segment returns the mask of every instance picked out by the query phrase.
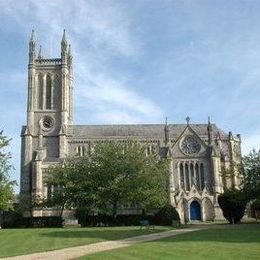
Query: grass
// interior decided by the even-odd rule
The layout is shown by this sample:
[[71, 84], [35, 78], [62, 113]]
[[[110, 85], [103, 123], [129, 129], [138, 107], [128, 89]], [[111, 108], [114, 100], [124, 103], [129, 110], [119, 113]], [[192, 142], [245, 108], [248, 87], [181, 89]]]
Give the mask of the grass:
[[260, 259], [260, 224], [249, 224], [243, 225], [236, 225], [232, 226], [228, 225], [221, 225], [216, 229], [203, 230], [184, 234], [178, 236], [145, 243], [95, 254], [86, 256], [81, 259], [138, 259], [182, 259], [190, 259], [195, 260], [200, 259], [234, 259], [238, 260], [253, 259]]
[[109, 240], [116, 240], [134, 236], [142, 235], [148, 233], [165, 231], [171, 229], [166, 227], [156, 227], [155, 231], [143, 229], [141, 231], [139, 227], [94, 227], [92, 228], [57, 228], [13, 229], [0, 229], [0, 257], [19, 255], [52, 250], [94, 243]]

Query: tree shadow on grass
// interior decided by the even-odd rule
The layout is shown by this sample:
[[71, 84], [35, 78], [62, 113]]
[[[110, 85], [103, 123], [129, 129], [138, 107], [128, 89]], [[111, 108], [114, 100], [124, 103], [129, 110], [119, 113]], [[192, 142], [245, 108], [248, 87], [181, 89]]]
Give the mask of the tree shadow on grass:
[[71, 238], [91, 238], [99, 240], [115, 240], [142, 235], [155, 233], [165, 231], [167, 230], [158, 228], [154, 230], [150, 230], [144, 229], [142, 230], [141, 231], [139, 227], [134, 228], [133, 226], [133, 229], [125, 229], [123, 228], [114, 230], [110, 228], [99, 228], [101, 229], [93, 228], [86, 229], [82, 228], [77, 228], [73, 230], [69, 229], [64, 229], [60, 231], [54, 231], [46, 233], [41, 233], [42, 236], [48, 237]]
[[183, 241], [190, 242], [215, 242], [238, 243], [260, 243], [260, 224], [243, 224], [241, 225], [226, 225], [225, 228], [222, 224], [219, 228], [215, 226], [214, 228], [205, 229], [188, 233], [182, 234], [175, 237], [166, 238], [159, 241], [164, 242], [185, 242]]

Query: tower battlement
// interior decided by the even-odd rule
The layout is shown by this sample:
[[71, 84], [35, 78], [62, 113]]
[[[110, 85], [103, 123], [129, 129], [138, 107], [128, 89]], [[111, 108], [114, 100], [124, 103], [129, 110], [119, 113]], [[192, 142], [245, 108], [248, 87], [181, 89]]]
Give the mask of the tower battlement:
[[52, 59], [36, 59], [35, 62], [37, 65], [61, 65], [62, 61], [60, 58], [54, 58]]

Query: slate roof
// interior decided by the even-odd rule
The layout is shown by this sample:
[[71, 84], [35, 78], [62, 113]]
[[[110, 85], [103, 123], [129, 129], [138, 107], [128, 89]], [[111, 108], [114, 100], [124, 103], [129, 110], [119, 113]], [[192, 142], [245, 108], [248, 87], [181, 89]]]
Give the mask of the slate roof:
[[[142, 138], [140, 137], [155, 139], [164, 139], [164, 130], [165, 124], [134, 124], [132, 125], [77, 125], [71, 126], [72, 133], [73, 137], [78, 138], [107, 138], [111, 137], [118, 138], [133, 137]], [[178, 137], [183, 131], [188, 124], [168, 124], [169, 132], [170, 137]], [[207, 124], [190, 124], [191, 128], [200, 136], [207, 136]], [[221, 137], [228, 137], [227, 133], [220, 129], [214, 124], [212, 124], [213, 136], [216, 136], [219, 131]]]

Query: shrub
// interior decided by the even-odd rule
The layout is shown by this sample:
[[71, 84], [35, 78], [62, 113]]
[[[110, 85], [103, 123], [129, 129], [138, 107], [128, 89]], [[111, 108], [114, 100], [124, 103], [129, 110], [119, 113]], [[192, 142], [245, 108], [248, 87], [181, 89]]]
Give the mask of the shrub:
[[3, 220], [2, 227], [5, 228], [17, 228], [22, 226], [23, 224], [23, 218], [21, 213], [17, 211], [6, 211], [4, 212], [3, 213]]
[[240, 221], [244, 215], [247, 202], [247, 198], [243, 192], [235, 189], [233, 189], [225, 192], [218, 197], [218, 202], [222, 210], [224, 216], [231, 224], [235, 224], [240, 222]]
[[63, 222], [62, 218], [57, 216], [35, 217], [32, 218], [28, 217], [22, 217], [22, 215], [16, 212], [12, 211], [13, 212], [5, 212], [4, 215], [3, 228], [26, 228], [33, 227], [37, 228], [46, 227], [62, 227]]
[[175, 220], [180, 221], [180, 218], [178, 213], [175, 208], [171, 205], [167, 205], [163, 207], [155, 214], [154, 219], [154, 224], [161, 225], [172, 225], [174, 219]]

